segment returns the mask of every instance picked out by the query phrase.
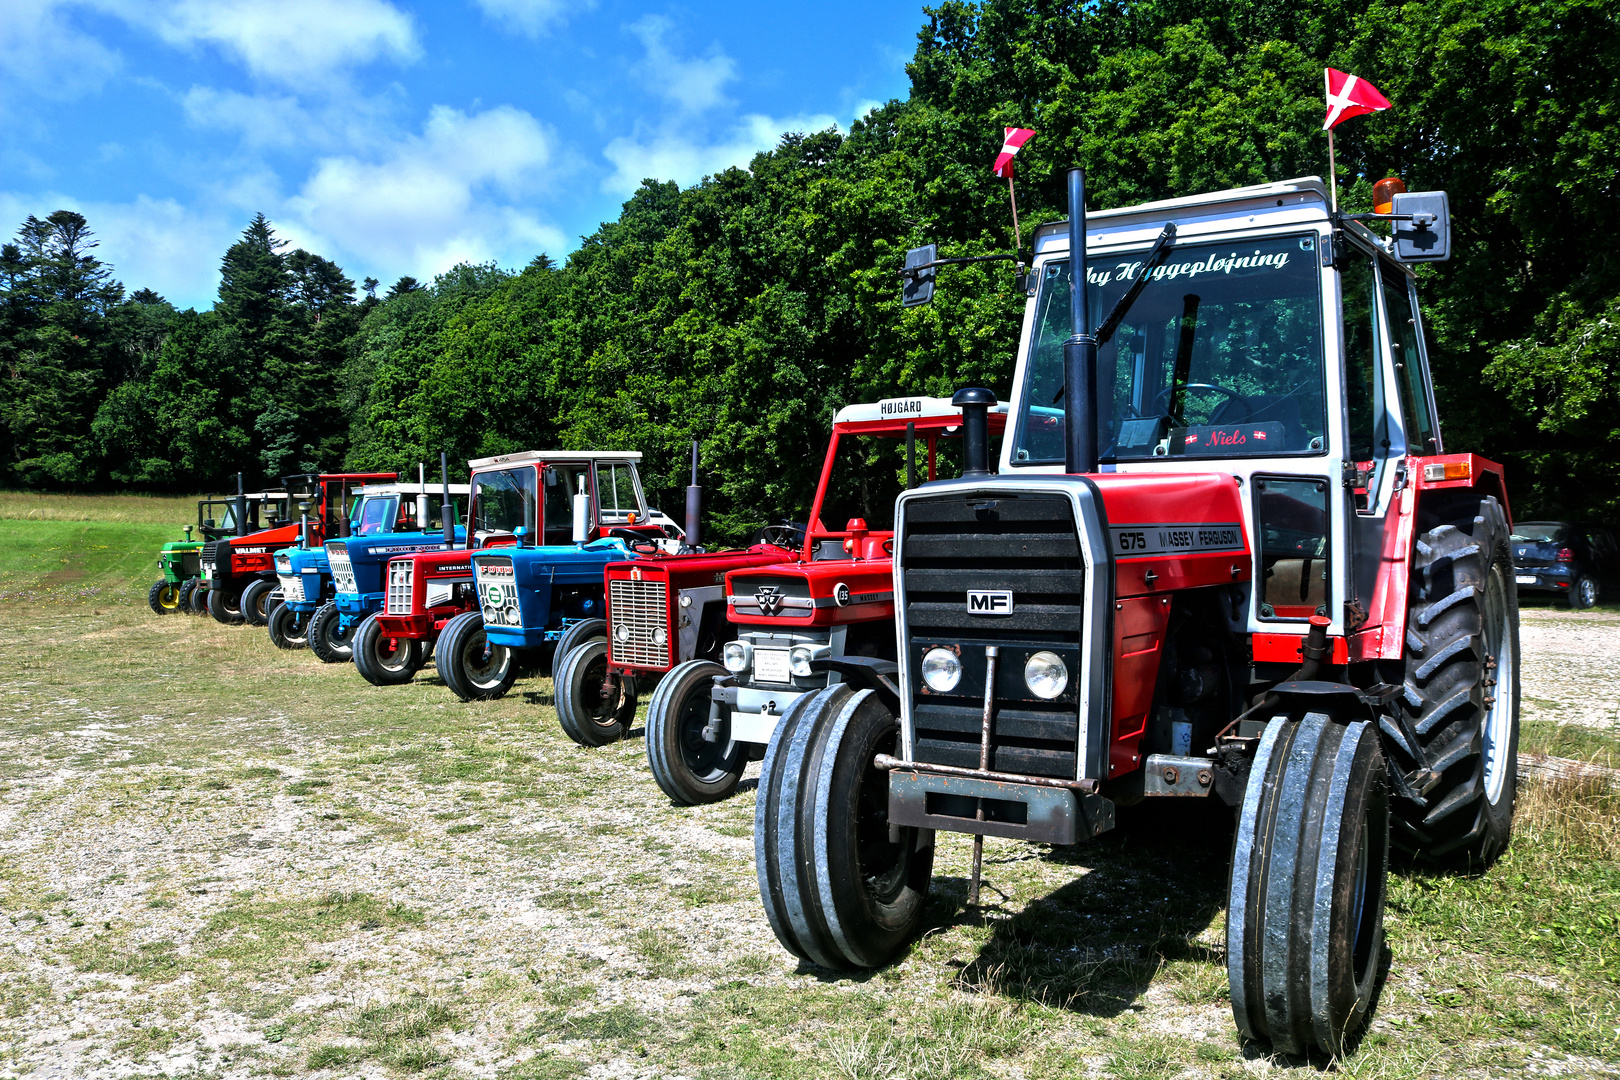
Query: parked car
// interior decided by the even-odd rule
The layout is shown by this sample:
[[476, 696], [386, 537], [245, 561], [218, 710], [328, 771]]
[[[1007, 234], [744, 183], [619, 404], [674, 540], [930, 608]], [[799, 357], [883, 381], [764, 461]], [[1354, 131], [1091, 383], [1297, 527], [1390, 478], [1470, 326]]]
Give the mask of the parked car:
[[1610, 529], [1601, 526], [1566, 522], [1522, 522], [1514, 525], [1511, 540], [1518, 591], [1555, 593], [1567, 597], [1571, 609], [1591, 608], [1601, 596], [1616, 588], [1620, 567], [1620, 547]]

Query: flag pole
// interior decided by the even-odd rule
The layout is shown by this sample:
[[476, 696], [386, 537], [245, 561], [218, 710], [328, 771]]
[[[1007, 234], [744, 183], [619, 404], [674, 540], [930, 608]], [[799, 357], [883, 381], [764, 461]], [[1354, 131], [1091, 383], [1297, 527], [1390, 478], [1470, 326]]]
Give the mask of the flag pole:
[[1009, 193], [1013, 222], [1015, 230], [1015, 254], [1021, 253], [1021, 234], [1019, 226], [1016, 205], [1016, 199], [1014, 187], [1013, 170], [1009, 161], [1008, 170], [1008, 177]]
[[1332, 213], [1337, 214], [1336, 164], [1335, 157], [1333, 129], [1329, 128], [1327, 132], [1330, 163], [1330, 194]]

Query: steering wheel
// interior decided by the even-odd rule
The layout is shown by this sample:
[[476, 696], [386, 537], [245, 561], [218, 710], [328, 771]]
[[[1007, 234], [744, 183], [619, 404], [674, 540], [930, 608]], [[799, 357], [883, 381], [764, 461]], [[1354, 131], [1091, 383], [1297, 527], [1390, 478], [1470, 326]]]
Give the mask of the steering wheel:
[[775, 525], [767, 525], [761, 531], [761, 539], [764, 543], [781, 548], [792, 550], [802, 545], [802, 536], [799, 530], [791, 524], [783, 523]]
[[[1253, 416], [1253, 408], [1245, 396], [1222, 386], [1206, 383], [1184, 383], [1178, 389], [1187, 390], [1194, 389], [1212, 391], [1242, 405], [1246, 411], [1242, 422], [1248, 421]], [[1178, 387], [1172, 385], [1164, 388], [1154, 397], [1155, 410], [1182, 427], [1188, 426], [1184, 415], [1173, 415], [1166, 410], [1170, 399]]]
[[629, 529], [616, 528], [608, 530], [608, 538], [618, 538], [624, 540], [633, 552], [639, 555], [648, 556], [656, 555], [659, 550], [656, 540], [649, 537], [644, 533]]

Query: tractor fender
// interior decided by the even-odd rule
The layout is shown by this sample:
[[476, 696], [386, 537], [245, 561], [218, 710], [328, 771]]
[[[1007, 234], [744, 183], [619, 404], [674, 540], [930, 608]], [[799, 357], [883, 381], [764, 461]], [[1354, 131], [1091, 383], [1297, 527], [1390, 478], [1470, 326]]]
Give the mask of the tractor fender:
[[832, 671], [839, 674], [843, 680], [857, 690], [870, 689], [889, 709], [893, 716], [899, 717], [901, 696], [896, 680], [899, 669], [897, 662], [878, 658], [858, 656], [824, 657], [810, 662], [812, 671]]

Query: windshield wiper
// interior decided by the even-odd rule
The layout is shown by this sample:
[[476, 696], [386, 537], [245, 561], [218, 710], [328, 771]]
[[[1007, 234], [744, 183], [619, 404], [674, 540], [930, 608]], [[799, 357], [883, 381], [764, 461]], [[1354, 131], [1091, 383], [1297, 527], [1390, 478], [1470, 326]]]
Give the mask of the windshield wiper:
[[1150, 272], [1162, 262], [1173, 245], [1177, 230], [1174, 222], [1167, 222], [1149, 253], [1137, 278], [1121, 297], [1099, 327], [1095, 335], [1099, 348], [1108, 341], [1127, 312], [1145, 286]]
[[[1167, 222], [1149, 253], [1136, 279], [1099, 326], [1094, 336], [1099, 348], [1109, 340], [1129, 309], [1146, 285], [1150, 272], [1164, 260], [1173, 244], [1177, 231], [1175, 222]], [[1066, 387], [1060, 387], [1053, 399], [1053, 405], [1062, 399]]]

